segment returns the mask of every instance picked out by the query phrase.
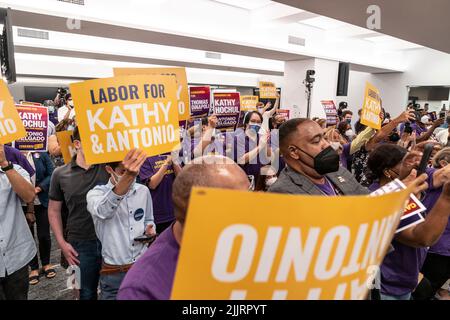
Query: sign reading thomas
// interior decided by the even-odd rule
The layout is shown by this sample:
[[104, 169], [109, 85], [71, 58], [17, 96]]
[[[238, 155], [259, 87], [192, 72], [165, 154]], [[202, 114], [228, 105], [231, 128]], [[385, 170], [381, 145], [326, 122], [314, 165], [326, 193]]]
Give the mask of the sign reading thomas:
[[[377, 272], [396, 230], [410, 191], [405, 190], [380, 196], [359, 196], [337, 197], [286, 195], [203, 188], [194, 188], [191, 195], [183, 237], [171, 298], [176, 299], [240, 300], [281, 299], [297, 300], [308, 299], [364, 299], [377, 277]], [[278, 212], [274, 221], [273, 212]], [[253, 215], [258, 211], [258, 219]], [[210, 213], [214, 206], [214, 214]]]
[[148, 156], [170, 152], [179, 142], [178, 103], [175, 78], [171, 76], [143, 75], [135, 75], [131, 76], [120, 76], [111, 78], [91, 80], [73, 84], [70, 87], [76, 110], [78, 124], [83, 148], [87, 163], [92, 164], [122, 161], [128, 151], [134, 148], [139, 148], [144, 150]]

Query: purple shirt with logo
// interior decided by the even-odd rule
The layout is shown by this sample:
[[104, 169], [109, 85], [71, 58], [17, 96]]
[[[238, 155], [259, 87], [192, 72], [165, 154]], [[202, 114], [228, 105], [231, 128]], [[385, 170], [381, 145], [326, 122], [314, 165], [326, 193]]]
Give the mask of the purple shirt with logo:
[[[418, 280], [419, 272], [426, 258], [427, 248], [414, 248], [403, 244], [393, 239], [392, 244], [395, 250], [387, 254], [381, 266], [381, 292], [386, 295], [400, 296], [412, 292], [418, 284]], [[433, 189], [433, 174], [436, 170], [429, 167], [426, 171], [428, 178], [427, 182], [429, 186], [425, 196], [422, 201], [427, 210], [421, 214], [425, 215], [431, 211], [434, 205], [442, 192], [442, 188]], [[368, 189], [374, 191], [380, 187], [379, 183], [374, 183]]]
[[[172, 198], [172, 187], [175, 177], [173, 165], [170, 165], [167, 169], [163, 178], [158, 186], [153, 190], [150, 189], [153, 203], [153, 212], [156, 225], [157, 224], [168, 222], [174, 220], [174, 212]], [[158, 172], [158, 171], [164, 163], [166, 158], [171, 154], [168, 153], [160, 155], [154, 156], [147, 158], [141, 168], [139, 175], [141, 181], [148, 185], [148, 182], [151, 177]]]
[[175, 239], [173, 232], [173, 224], [162, 232], [156, 240], [143, 255], [133, 266], [126, 275], [119, 290], [117, 300], [169, 300], [173, 284], [179, 252], [179, 245]]

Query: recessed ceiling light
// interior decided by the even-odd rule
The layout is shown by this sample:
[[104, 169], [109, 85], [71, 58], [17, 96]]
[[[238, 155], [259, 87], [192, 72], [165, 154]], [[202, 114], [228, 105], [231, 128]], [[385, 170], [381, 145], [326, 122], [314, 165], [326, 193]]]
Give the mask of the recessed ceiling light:
[[346, 23], [341, 21], [322, 16], [318, 16], [320, 17], [316, 17], [300, 21], [299, 23], [304, 24], [322, 29], [327, 30], [334, 29], [347, 25]]

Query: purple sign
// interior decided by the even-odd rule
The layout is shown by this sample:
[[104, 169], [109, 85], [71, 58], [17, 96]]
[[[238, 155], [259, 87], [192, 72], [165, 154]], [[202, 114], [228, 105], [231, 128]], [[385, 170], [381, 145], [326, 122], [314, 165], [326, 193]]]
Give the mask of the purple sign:
[[14, 142], [14, 147], [20, 151], [45, 152], [47, 151], [48, 127], [49, 116], [47, 107], [24, 105], [16, 105], [20, 117], [25, 127], [27, 134], [27, 136]]

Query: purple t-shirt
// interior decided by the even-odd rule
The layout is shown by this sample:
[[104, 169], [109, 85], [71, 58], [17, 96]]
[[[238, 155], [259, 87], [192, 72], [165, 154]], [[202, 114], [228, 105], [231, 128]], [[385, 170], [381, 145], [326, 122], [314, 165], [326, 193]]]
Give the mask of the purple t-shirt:
[[[414, 122], [415, 123], [411, 123], [410, 125], [414, 133], [415, 130], [415, 132], [417, 137], [418, 137], [422, 134], [427, 131], [426, 129], [421, 127]], [[403, 134], [405, 127], [405, 123], [402, 123], [400, 126], [400, 135]]]
[[[381, 293], [388, 295], [393, 295], [397, 296], [411, 293], [417, 287], [419, 272], [426, 258], [427, 248], [414, 248], [403, 244], [393, 239], [392, 244], [395, 250], [387, 254], [381, 266]], [[425, 215], [431, 211], [433, 207], [440, 195], [443, 188], [433, 189], [433, 174], [435, 169], [429, 167], [426, 171], [428, 178], [427, 182], [429, 186], [425, 196], [422, 201], [427, 210], [421, 214]], [[373, 189], [377, 186], [373, 184], [369, 189]]]
[[197, 154], [195, 149], [201, 141], [201, 139], [197, 137], [188, 137], [183, 140], [182, 145], [182, 151], [181, 149], [183, 159], [185, 163], [195, 158], [203, 156], [212, 155], [219, 155], [226, 156], [226, 142], [225, 135], [221, 133], [217, 135], [212, 140], [210, 144], [204, 149], [202, 153]]
[[[238, 162], [238, 159], [247, 153], [253, 150], [259, 146], [259, 135], [255, 141], [251, 140], [242, 130], [242, 133], [234, 135], [233, 152], [234, 150], [234, 159], [241, 167], [248, 176], [256, 182], [261, 174], [261, 169], [262, 167], [271, 163], [271, 159], [267, 155], [266, 151], [262, 151], [254, 158], [248, 163], [242, 164]], [[270, 148], [270, 141], [267, 145], [267, 148]]]
[[35, 173], [35, 171], [27, 159], [20, 151], [15, 148], [11, 147], [7, 145], [4, 145], [6, 160], [12, 162], [10, 163], [16, 164], [20, 166], [29, 173], [30, 177], [32, 177]]
[[161, 233], [157, 239], [127, 273], [120, 287], [117, 298], [119, 300], [169, 300], [173, 284], [179, 252], [179, 245], [175, 239], [173, 232], [173, 224]]
[[336, 193], [334, 189], [331, 184], [331, 181], [330, 183], [326, 177], [325, 180], [326, 180], [324, 184], [316, 184], [316, 185], [325, 195], [330, 196], [336, 196]]
[[[163, 178], [158, 186], [153, 190], [150, 189], [153, 205], [153, 213], [156, 225], [157, 224], [168, 222], [174, 220], [174, 212], [172, 198], [172, 187], [175, 177], [173, 165], [170, 165], [167, 169]], [[158, 171], [164, 163], [169, 153], [159, 155], [147, 158], [141, 168], [139, 175], [141, 181], [148, 185], [148, 182], [151, 177], [158, 172]]]

